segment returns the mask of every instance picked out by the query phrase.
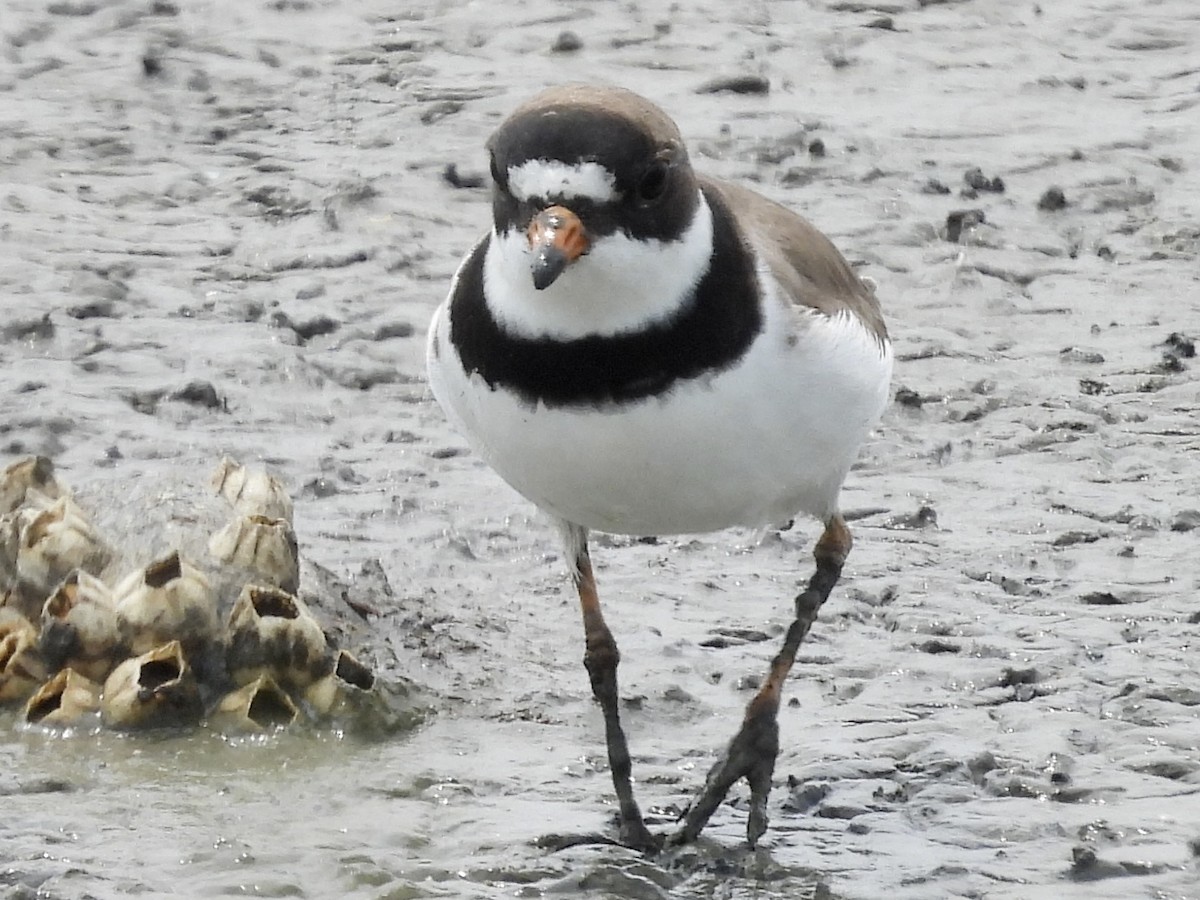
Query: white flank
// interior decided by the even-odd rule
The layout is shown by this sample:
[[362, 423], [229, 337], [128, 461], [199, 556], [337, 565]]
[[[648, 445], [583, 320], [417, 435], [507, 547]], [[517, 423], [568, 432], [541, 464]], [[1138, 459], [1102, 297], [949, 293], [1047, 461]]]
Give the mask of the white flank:
[[637, 240], [618, 232], [598, 238], [586, 255], [573, 262], [546, 290], [535, 290], [532, 280], [532, 256], [526, 236], [521, 232], [494, 233], [485, 258], [484, 275], [489, 305], [494, 316], [511, 332], [529, 337], [549, 336], [561, 339], [611, 335], [640, 328], [669, 316], [687, 299], [709, 266], [712, 242], [712, 212], [702, 197], [692, 222], [678, 241]]
[[594, 162], [582, 162], [572, 165], [555, 160], [534, 159], [508, 169], [508, 185], [512, 195], [521, 200], [540, 198], [560, 197], [566, 200], [573, 198], [584, 198], [599, 203], [610, 202], [618, 198], [614, 176], [606, 167]]

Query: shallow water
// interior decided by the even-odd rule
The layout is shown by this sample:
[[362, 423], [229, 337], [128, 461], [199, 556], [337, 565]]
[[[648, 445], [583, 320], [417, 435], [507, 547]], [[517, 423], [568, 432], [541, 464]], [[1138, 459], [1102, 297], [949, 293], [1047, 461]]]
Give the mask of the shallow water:
[[[348, 632], [380, 668], [425, 690], [434, 714], [415, 730], [378, 742], [317, 732], [232, 743], [207, 733], [152, 739], [100, 734], [44, 735], [0, 718], [0, 883], [11, 896], [539, 897], [1200, 898], [1200, 682], [1196, 668], [1200, 454], [1196, 361], [1168, 336], [1200, 337], [1200, 191], [1194, 153], [1200, 142], [1200, 15], [1190, 2], [755, 4], [735, 10], [686, 4], [270, 3], [6, 2], [0, 28], [0, 455], [46, 454], [139, 554], [180, 535], [147, 528], [139, 505], [183, 505], [223, 454], [274, 466], [292, 489], [302, 553], [381, 614]], [[903, 403], [893, 404], [846, 486], [856, 550], [789, 683], [769, 835], [758, 852], [743, 849], [744, 811], [723, 806], [700, 845], [656, 861], [601, 845], [549, 854], [530, 843], [545, 833], [603, 830], [613, 809], [599, 714], [590, 701], [575, 606], [548, 526], [464, 449], [424, 387], [422, 331], [458, 260], [489, 219], [485, 191], [450, 187], [441, 174], [485, 175], [482, 141], [506, 111], [544, 84], [570, 79], [613, 81], [648, 93], [679, 119], [698, 167], [747, 181], [807, 214], [878, 284], [895, 338]], [[787, 623], [790, 596], [807, 573], [811, 523], [777, 534], [730, 533], [652, 543], [601, 539], [594, 548], [602, 594], [623, 654], [621, 680], [641, 802], [668, 819], [702, 780]], [[766, 75], [767, 95], [696, 94], [713, 75]], [[949, 213], [980, 209], [987, 220], [954, 243], [944, 238]], [[1003, 179], [1005, 192], [959, 196], [969, 168]], [[583, 40], [575, 54], [549, 52], [564, 29]], [[1069, 205], [1043, 212], [1037, 201], [1056, 185]], [[211, 383], [219, 402], [185, 390], [195, 380]], [[766, 640], [731, 639], [722, 629], [757, 630]]]

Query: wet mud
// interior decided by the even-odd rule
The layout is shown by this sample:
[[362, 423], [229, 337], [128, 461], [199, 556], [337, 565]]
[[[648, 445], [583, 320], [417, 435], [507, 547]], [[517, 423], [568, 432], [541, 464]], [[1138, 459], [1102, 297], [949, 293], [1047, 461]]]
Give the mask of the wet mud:
[[[192, 492], [224, 454], [275, 470], [295, 501], [301, 588], [385, 676], [420, 686], [433, 714], [398, 737], [320, 731], [238, 739], [207, 730], [137, 737], [100, 730], [51, 732], [0, 715], [0, 885], [9, 897], [447, 897], [1200, 898], [1199, 432], [1195, 340], [1200, 336], [1200, 14], [1188, 0], [999, 5], [977, 2], [683, 4], [271, 3], [9, 2], [0, 17], [0, 463], [42, 453], [80, 494], [97, 499], [110, 531], [151, 555], [177, 536], [145, 509], [189, 516]], [[879, 287], [896, 345], [895, 400], [852, 473], [842, 500], [857, 544], [789, 682], [768, 835], [754, 853], [743, 849], [744, 794], [719, 810], [699, 844], [653, 860], [610, 845], [539, 849], [541, 836], [605, 830], [613, 810], [600, 721], [583, 669], [579, 616], [548, 524], [472, 456], [433, 403], [423, 379], [423, 330], [459, 259], [489, 223], [483, 141], [507, 110], [544, 85], [570, 79], [610, 81], [647, 93], [679, 120], [697, 167], [752, 184], [815, 221]], [[601, 537], [593, 550], [601, 592], [621, 650], [624, 709], [641, 803], [667, 829], [729, 737], [788, 620], [791, 597], [809, 573], [813, 523], [785, 529], [645, 541]]]

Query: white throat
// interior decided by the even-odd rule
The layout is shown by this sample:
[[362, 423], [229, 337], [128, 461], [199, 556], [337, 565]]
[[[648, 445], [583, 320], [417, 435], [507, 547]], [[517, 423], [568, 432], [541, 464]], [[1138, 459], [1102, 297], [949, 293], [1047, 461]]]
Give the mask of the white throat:
[[502, 234], [493, 230], [484, 265], [484, 281], [488, 306], [498, 322], [511, 332], [528, 337], [549, 337], [566, 340], [590, 336], [607, 336], [638, 330], [668, 317], [684, 304], [708, 269], [712, 252], [713, 223], [711, 210], [702, 194], [691, 222], [677, 241], [637, 240], [618, 231], [597, 239], [588, 253], [569, 266], [552, 285], [538, 292], [532, 283], [531, 254], [525, 234], [515, 229]]

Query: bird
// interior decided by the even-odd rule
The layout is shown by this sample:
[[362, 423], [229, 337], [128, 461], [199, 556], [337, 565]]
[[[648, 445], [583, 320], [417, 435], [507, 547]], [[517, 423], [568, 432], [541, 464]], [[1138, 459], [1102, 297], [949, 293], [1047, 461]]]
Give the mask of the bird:
[[[563, 83], [545, 89], [510, 112], [487, 141], [491, 180], [492, 227], [467, 251], [430, 323], [426, 345], [428, 384], [451, 424], [502, 479], [551, 518], [560, 537], [584, 623], [584, 664], [604, 719], [609, 767], [618, 804], [618, 843], [648, 852], [695, 840], [735, 783], [744, 777], [751, 788], [746, 840], [753, 848], [768, 828], [767, 802], [779, 747], [778, 709], [799, 646], [839, 578], [853, 539], [839, 508], [839, 493], [862, 444], [882, 415], [890, 393], [892, 346], [873, 282], [860, 277], [830, 240], [799, 214], [750, 189], [693, 170], [679, 127], [659, 105], [623, 87]], [[794, 620], [734, 735], [670, 835], [652, 834], [634, 797], [630, 750], [619, 716], [617, 674], [620, 653], [601, 606], [589, 549], [590, 533], [649, 536], [709, 533], [736, 526], [778, 526], [800, 514], [814, 517], [824, 528], [814, 547], [815, 571], [794, 602]]]

